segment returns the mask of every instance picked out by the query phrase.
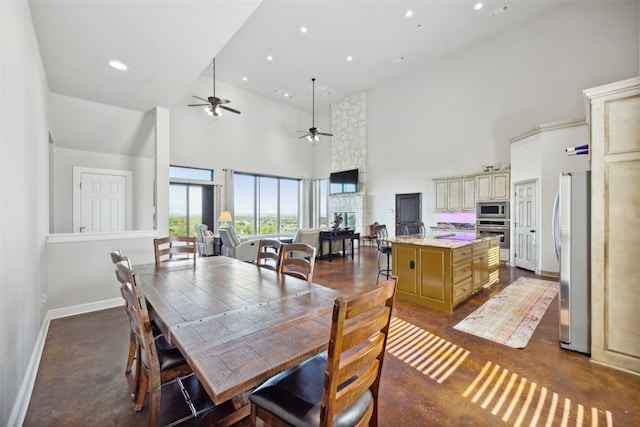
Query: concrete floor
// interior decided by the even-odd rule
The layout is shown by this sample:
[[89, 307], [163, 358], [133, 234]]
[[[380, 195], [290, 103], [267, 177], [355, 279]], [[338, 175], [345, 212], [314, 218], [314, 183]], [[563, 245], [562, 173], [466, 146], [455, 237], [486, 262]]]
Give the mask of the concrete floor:
[[[396, 299], [394, 315], [418, 334], [429, 332], [467, 355], [446, 378], [426, 362], [412, 366], [412, 350], [398, 356], [387, 353], [383, 368], [379, 406], [379, 426], [483, 426], [512, 425], [531, 426], [640, 426], [640, 377], [592, 363], [587, 356], [561, 349], [558, 343], [557, 297], [545, 314], [525, 349], [515, 349], [458, 331], [452, 327], [519, 276], [536, 277], [531, 272], [502, 266], [500, 282], [469, 300], [452, 313], [445, 313]], [[142, 426], [147, 424], [147, 411], [134, 412], [124, 371], [129, 339], [128, 320], [121, 307], [52, 321], [24, 426]], [[316, 262], [314, 281], [326, 286], [356, 291], [375, 284], [377, 270], [375, 249], [364, 247], [356, 254], [356, 259], [334, 258], [333, 263], [323, 260]], [[162, 423], [169, 424], [190, 414], [176, 387], [163, 388]], [[198, 386], [197, 381], [190, 381], [190, 392], [198, 408], [208, 407], [207, 397]], [[210, 417], [202, 416], [179, 423], [183, 426], [210, 424]], [[249, 426], [248, 420], [243, 420], [235, 426]]]

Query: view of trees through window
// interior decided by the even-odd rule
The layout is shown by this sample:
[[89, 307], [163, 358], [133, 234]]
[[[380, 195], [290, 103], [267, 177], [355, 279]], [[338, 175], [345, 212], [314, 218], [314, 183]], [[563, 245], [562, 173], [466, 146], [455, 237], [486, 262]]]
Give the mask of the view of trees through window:
[[299, 220], [300, 216], [299, 207], [300, 180], [288, 178], [256, 175], [243, 173], [234, 173], [234, 228], [238, 234], [291, 234], [296, 232], [299, 227]]
[[[200, 181], [211, 181], [213, 177], [213, 170], [198, 169], [170, 166], [170, 177], [182, 181], [170, 183], [169, 203], [169, 236], [195, 236], [195, 224], [204, 223], [212, 227], [213, 223], [213, 186], [196, 183]], [[181, 182], [188, 180], [192, 182]]]

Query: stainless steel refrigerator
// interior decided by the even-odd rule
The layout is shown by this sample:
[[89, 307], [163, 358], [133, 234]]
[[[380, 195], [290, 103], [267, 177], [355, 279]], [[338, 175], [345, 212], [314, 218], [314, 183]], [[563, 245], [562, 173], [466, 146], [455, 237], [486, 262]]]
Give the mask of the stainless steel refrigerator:
[[590, 235], [590, 171], [579, 172], [565, 173], [560, 175], [559, 187], [553, 214], [553, 228], [556, 251], [560, 265], [559, 310], [559, 334], [561, 347], [586, 354], [591, 354], [591, 308]]

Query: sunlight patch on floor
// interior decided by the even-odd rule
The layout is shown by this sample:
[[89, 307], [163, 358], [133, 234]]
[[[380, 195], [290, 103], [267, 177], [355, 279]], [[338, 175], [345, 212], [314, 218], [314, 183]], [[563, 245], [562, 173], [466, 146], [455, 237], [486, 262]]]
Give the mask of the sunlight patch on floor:
[[469, 354], [468, 351], [417, 326], [392, 316], [387, 344], [387, 351], [391, 354], [413, 367], [417, 370], [440, 383], [444, 381], [456, 370]]
[[558, 425], [563, 427], [574, 426], [578, 427], [587, 426], [596, 427], [600, 426], [613, 427], [613, 421], [611, 412], [593, 408], [589, 411], [585, 411], [585, 407], [566, 398], [561, 402], [558, 394], [550, 391], [544, 387], [539, 387], [536, 383], [518, 375], [488, 361], [476, 378], [472, 381], [462, 395], [498, 417], [505, 423], [512, 423], [516, 427], [524, 426], [533, 427], [542, 426], [546, 427]]

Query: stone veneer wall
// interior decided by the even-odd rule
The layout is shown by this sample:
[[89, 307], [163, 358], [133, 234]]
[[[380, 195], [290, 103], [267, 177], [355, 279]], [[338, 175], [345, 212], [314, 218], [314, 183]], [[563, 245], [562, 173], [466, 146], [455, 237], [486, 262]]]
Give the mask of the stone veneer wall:
[[332, 136], [331, 141], [331, 171], [335, 172], [352, 169], [359, 168], [359, 193], [329, 196], [329, 222], [333, 221], [333, 213], [338, 212], [356, 212], [356, 232], [362, 232], [368, 224], [363, 224], [366, 220], [366, 136], [367, 114], [367, 97], [365, 91], [346, 98], [339, 103], [331, 105]]

